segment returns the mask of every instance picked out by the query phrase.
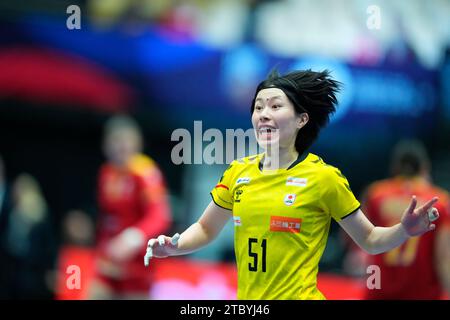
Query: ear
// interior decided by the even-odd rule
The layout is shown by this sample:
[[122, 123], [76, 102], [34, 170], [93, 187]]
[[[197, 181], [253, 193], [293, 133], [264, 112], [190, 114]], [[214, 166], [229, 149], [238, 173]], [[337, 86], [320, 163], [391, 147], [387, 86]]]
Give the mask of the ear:
[[300, 129], [303, 128], [307, 123], [309, 120], [309, 115], [306, 113], [302, 113], [298, 118], [297, 126], [299, 130]]

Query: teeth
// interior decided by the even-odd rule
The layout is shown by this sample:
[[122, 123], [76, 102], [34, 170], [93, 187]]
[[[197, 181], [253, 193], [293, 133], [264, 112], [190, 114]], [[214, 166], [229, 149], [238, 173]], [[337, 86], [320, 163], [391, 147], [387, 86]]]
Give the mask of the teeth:
[[268, 127], [262, 127], [264, 128], [260, 128], [259, 131], [262, 133], [267, 132], [265, 133], [270, 133], [275, 129]]

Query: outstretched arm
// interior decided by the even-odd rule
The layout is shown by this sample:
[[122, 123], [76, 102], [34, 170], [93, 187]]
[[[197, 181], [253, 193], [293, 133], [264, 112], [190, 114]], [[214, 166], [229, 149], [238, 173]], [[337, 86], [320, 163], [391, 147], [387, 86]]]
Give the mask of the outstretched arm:
[[410, 204], [401, 218], [401, 222], [391, 227], [376, 227], [371, 223], [360, 209], [348, 217], [338, 222], [339, 224], [359, 246], [369, 254], [379, 254], [390, 250], [404, 243], [410, 237], [415, 236], [419, 236], [428, 231], [434, 230], [435, 225], [430, 223], [439, 217], [438, 209], [433, 208], [433, 204], [437, 202], [439, 198], [435, 197], [420, 207], [416, 209], [417, 203], [416, 197], [414, 195]]
[[193, 224], [182, 233], [177, 241], [177, 237], [169, 237], [162, 235], [155, 239], [150, 239], [148, 242], [148, 246], [146, 258], [148, 259], [154, 257], [163, 258], [168, 256], [181, 255], [193, 252], [205, 246], [217, 237], [217, 236], [231, 217], [231, 211], [217, 206], [212, 200], [197, 222]]

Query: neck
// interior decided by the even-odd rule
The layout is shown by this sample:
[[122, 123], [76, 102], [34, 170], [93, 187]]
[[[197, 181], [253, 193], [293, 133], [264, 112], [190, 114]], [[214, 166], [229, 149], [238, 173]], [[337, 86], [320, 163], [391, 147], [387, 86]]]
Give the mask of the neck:
[[299, 154], [295, 148], [296, 147], [290, 148], [280, 148], [278, 153], [272, 156], [271, 152], [265, 152], [263, 164], [263, 168], [276, 169], [288, 168], [294, 161], [296, 161], [299, 156]]

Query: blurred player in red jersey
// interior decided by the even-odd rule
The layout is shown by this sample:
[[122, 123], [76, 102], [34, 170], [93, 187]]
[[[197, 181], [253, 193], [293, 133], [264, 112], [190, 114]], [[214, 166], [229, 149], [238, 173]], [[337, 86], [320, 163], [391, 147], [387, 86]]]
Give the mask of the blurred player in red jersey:
[[142, 136], [138, 127], [133, 119], [123, 116], [117, 116], [110, 119], [105, 126], [104, 139], [104, 152], [108, 161], [100, 168], [98, 184], [98, 198], [99, 210], [97, 238], [97, 273], [91, 293], [91, 298], [98, 299], [113, 299], [126, 298], [147, 299], [149, 295], [152, 273], [145, 269], [142, 260], [142, 253], [146, 247], [146, 240], [168, 230], [171, 222], [170, 211], [164, 179], [161, 172], [155, 162], [150, 158], [140, 153], [142, 148]]
[[57, 265], [57, 273], [55, 291], [55, 299], [60, 300], [84, 300], [89, 298], [89, 288], [93, 277], [94, 269], [93, 263], [95, 254], [93, 246], [94, 232], [94, 224], [90, 216], [85, 212], [81, 210], [69, 210], [63, 220], [63, 243], [59, 250]]
[[381, 283], [381, 289], [372, 289], [366, 288], [364, 298], [369, 299], [440, 299], [450, 294], [450, 226], [449, 209], [450, 203], [448, 193], [432, 184], [430, 180], [430, 161], [423, 145], [417, 141], [402, 141], [395, 147], [391, 163], [392, 178], [376, 182], [369, 186], [364, 197], [363, 206], [368, 217], [374, 224], [390, 226], [396, 223], [401, 217], [399, 209], [404, 208], [409, 202], [413, 194], [417, 197], [418, 204], [422, 204], [430, 197], [437, 195], [440, 200], [435, 206], [440, 214], [440, 219], [436, 221], [436, 232], [430, 232], [418, 237], [412, 237], [401, 246], [385, 253], [373, 256], [365, 256], [367, 265], [376, 265], [380, 267]]

